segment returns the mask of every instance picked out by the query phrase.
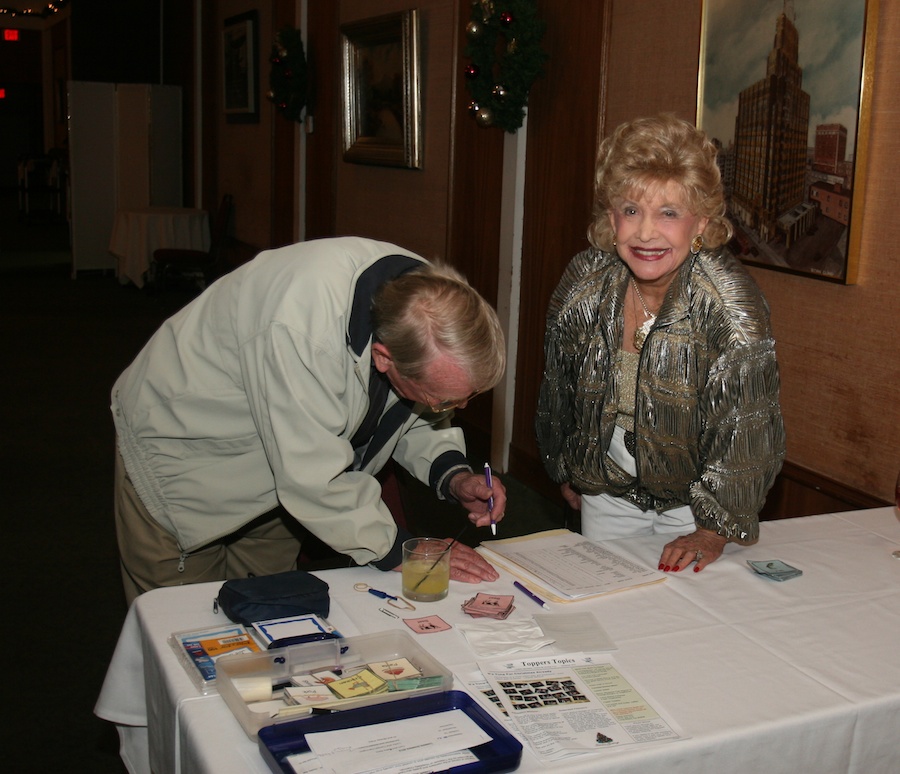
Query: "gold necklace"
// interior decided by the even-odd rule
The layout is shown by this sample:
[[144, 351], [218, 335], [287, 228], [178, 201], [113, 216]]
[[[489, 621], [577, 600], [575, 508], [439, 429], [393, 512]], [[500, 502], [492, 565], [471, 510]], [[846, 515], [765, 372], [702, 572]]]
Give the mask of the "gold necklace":
[[640, 352], [651, 329], [656, 319], [656, 314], [652, 314], [646, 304], [633, 276], [631, 280], [633, 287], [647, 318], [643, 324], [635, 329], [633, 343], [636, 350]]

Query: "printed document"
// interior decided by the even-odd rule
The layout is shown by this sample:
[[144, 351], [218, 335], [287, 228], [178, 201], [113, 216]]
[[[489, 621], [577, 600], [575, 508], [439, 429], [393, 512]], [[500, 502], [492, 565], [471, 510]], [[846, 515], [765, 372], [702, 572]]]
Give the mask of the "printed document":
[[555, 601], [572, 601], [664, 581], [667, 577], [658, 570], [646, 567], [618, 554], [604, 545], [588, 540], [581, 535], [564, 529], [557, 529], [517, 538], [486, 541], [477, 549], [490, 561], [497, 563], [555, 596]]
[[549, 762], [583, 754], [597, 754], [614, 749], [675, 741], [685, 738], [681, 731], [632, 679], [623, 674], [609, 654], [574, 653], [572, 654], [478, 663], [481, 678], [460, 676], [473, 696], [479, 693], [506, 716], [518, 734], [541, 760]]
[[452, 766], [478, 759], [468, 750], [491, 741], [491, 737], [461, 710], [449, 710], [444, 712], [365, 726], [354, 727], [351, 733], [346, 729], [306, 734], [306, 740], [316, 761], [309, 756], [295, 756], [291, 763], [296, 772], [337, 772], [341, 774], [361, 774], [372, 771], [381, 772], [411, 770], [422, 771], [423, 759], [429, 759], [428, 770], [440, 771]]

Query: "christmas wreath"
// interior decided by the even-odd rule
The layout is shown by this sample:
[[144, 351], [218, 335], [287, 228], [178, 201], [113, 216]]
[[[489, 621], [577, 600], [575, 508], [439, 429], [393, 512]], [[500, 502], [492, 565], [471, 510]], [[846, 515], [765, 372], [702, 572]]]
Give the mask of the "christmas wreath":
[[465, 29], [468, 40], [465, 55], [471, 60], [464, 72], [468, 89], [472, 99], [468, 111], [481, 126], [497, 126], [513, 134], [521, 126], [529, 91], [535, 79], [542, 74], [547, 55], [540, 45], [545, 29], [543, 21], [538, 18], [535, 0], [475, 0], [472, 4], [472, 16]]
[[301, 121], [301, 114], [307, 102], [307, 65], [300, 30], [289, 27], [285, 27], [277, 33], [271, 54], [270, 89], [267, 95], [281, 113], [290, 120]]

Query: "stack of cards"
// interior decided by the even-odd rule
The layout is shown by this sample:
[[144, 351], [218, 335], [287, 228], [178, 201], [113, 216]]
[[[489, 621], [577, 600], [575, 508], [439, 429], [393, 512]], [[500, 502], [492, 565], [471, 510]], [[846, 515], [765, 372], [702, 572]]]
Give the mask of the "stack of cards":
[[290, 686], [285, 687], [283, 697], [284, 702], [288, 705], [311, 706], [326, 703], [334, 699], [334, 694], [325, 686], [321, 682], [310, 676], [293, 676]]
[[406, 658], [399, 657], [391, 660], [374, 662], [350, 670], [338, 672], [326, 670], [307, 675], [301, 674], [292, 676], [290, 685], [285, 686], [283, 698], [286, 704], [308, 706], [319, 705], [335, 699], [356, 698], [362, 696], [379, 694], [387, 691], [408, 690], [421, 687], [423, 676], [421, 670]]
[[488, 617], [500, 620], [507, 618], [511, 612], [515, 609], [513, 603], [514, 599], [513, 595], [494, 595], [482, 593], [477, 593], [475, 597], [468, 600], [462, 605], [462, 610], [469, 615], [476, 618]]
[[748, 565], [757, 573], [776, 581], [783, 581], [803, 575], [802, 571], [785, 563], [780, 560], [770, 560], [756, 561], [748, 560]]
[[368, 668], [380, 678], [389, 682], [401, 679], [421, 676], [422, 672], [407, 659], [402, 657], [385, 661], [368, 663]]
[[352, 698], [383, 693], [389, 690], [387, 682], [376, 676], [370, 669], [366, 668], [354, 674], [327, 684], [329, 689], [340, 698]]

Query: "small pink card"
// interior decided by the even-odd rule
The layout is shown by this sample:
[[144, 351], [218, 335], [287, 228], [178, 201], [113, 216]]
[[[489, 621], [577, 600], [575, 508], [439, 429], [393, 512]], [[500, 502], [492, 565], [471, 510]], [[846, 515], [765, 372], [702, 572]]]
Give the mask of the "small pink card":
[[462, 610], [473, 617], [490, 617], [500, 619], [506, 618], [514, 609], [514, 595], [495, 595], [478, 592], [476, 596], [466, 601], [462, 606]]
[[405, 618], [403, 622], [412, 629], [415, 633], [420, 634], [432, 633], [444, 631], [453, 628], [437, 615], [432, 615], [421, 618]]

